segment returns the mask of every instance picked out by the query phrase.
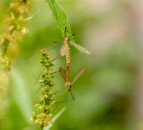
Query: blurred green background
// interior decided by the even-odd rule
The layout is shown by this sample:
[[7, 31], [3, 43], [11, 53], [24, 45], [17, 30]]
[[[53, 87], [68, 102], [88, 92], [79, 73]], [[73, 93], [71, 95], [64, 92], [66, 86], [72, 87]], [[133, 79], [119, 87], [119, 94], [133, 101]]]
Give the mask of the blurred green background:
[[[140, 57], [142, 38], [141, 39], [142, 29], [142, 17], [140, 7], [142, 10], [141, 2], [125, 0], [56, 0], [63, 8], [69, 20], [75, 35], [76, 42], [91, 51], [91, 55], [86, 55], [81, 53], [73, 47], [71, 45], [71, 57], [70, 78], [73, 79], [74, 75], [80, 67], [85, 67], [85, 72], [73, 86], [72, 90], [76, 101], [70, 102], [65, 102], [57, 106], [55, 113], [65, 106], [66, 108], [65, 112], [59, 117], [50, 130], [143, 130], [142, 121], [142, 113], [143, 111], [141, 99], [142, 96], [141, 89], [142, 84], [140, 83], [142, 78]], [[19, 44], [19, 53], [13, 62], [12, 69], [10, 73], [10, 81], [8, 89], [8, 93], [3, 105], [5, 106], [5, 111], [4, 118], [0, 123], [0, 130], [38, 130], [39, 128], [32, 125], [30, 119], [30, 115], [33, 110], [34, 106], [39, 100], [39, 93], [35, 92], [38, 90], [38, 81], [35, 81], [42, 70], [39, 61], [40, 55], [39, 50], [45, 47], [49, 48], [57, 44], [57, 46], [49, 51], [49, 54], [53, 60], [59, 53], [59, 49], [61, 44], [53, 43], [54, 42], [62, 43], [63, 40], [58, 30], [54, 21], [50, 10], [47, 4], [44, 0], [33, 0], [32, 3], [31, 15], [40, 9], [40, 10], [27, 25], [29, 31]], [[4, 30], [4, 18], [8, 15], [6, 11], [11, 0], [0, 0], [0, 28], [2, 33]], [[55, 74], [55, 91], [63, 87], [64, 83], [63, 79], [61, 78], [59, 74]], [[58, 66], [64, 66], [65, 64], [64, 58], [60, 58], [53, 62], [55, 63], [54, 71], [58, 70]], [[69, 94], [67, 99], [71, 98]], [[66, 96], [65, 92], [62, 96]]]

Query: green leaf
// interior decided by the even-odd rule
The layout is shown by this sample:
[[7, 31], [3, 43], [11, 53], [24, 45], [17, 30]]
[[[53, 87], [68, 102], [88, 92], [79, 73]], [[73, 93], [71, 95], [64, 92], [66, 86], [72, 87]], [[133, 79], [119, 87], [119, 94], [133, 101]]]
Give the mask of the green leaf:
[[[71, 27], [66, 17], [65, 13], [60, 5], [55, 2], [55, 0], [46, 0], [47, 4], [48, 3], [53, 15], [53, 16], [58, 28], [61, 32], [63, 38], [65, 38], [65, 36], [71, 37], [73, 35]], [[66, 31], [65, 29], [66, 27]]]
[[72, 39], [69, 37], [73, 36], [73, 33], [70, 25], [63, 10], [60, 5], [55, 2], [55, 0], [46, 0], [49, 5], [50, 8], [52, 12], [54, 18], [56, 22], [57, 26], [61, 32], [63, 38], [68, 37], [70, 38], [70, 44], [72, 45], [81, 52], [85, 53], [86, 54], [90, 54], [90, 52], [86, 49], [78, 44], [75, 43], [75, 39], [73, 37]]

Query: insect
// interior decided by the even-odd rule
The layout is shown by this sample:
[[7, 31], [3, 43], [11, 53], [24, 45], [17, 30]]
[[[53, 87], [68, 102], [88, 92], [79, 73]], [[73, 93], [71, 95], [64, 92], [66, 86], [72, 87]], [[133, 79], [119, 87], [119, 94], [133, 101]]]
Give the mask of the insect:
[[[66, 68], [65, 72], [66, 76], [66, 81], [68, 81], [69, 73], [70, 59], [71, 55], [70, 57], [70, 48], [69, 43], [82, 52], [88, 54], [90, 54], [90, 52], [83, 47], [73, 42], [71, 42], [71, 38], [67, 36], [66, 35], [66, 29], [67, 29], [65, 26], [65, 35], [64, 33], [65, 37], [65, 39], [63, 43], [63, 44], [60, 49], [60, 55], [62, 56], [66, 56]], [[71, 37], [75, 35], [74, 33]]]
[[[88, 50], [78, 44], [71, 41], [71, 37], [72, 37], [76, 34], [74, 34], [71, 36], [70, 37], [65, 35], [65, 37], [63, 44], [60, 49], [60, 54], [61, 56], [65, 56], [68, 52], [69, 49], [70, 51], [69, 43], [72, 45], [81, 52], [87, 54], [91, 54]], [[66, 35], [66, 27], [65, 29], [65, 33]]]
[[[62, 70], [65, 71], [64, 74], [65, 72], [66, 78], [65, 76], [67, 82], [69, 77], [69, 73], [70, 59], [70, 49], [69, 44], [70, 40], [69, 37], [66, 37], [62, 46], [60, 50], [61, 57], [62, 56], [66, 56], [66, 70]], [[62, 69], [59, 70], [61, 71]]]
[[64, 69], [60, 67], [59, 70], [59, 71], [61, 75], [65, 81], [65, 86], [67, 87], [68, 91], [68, 93], [69, 91], [71, 95], [73, 100], [74, 100], [74, 97], [71, 90], [72, 86], [75, 82], [83, 73], [85, 69], [83, 68], [80, 69], [76, 74], [73, 80], [72, 81], [71, 83], [69, 80], [69, 74], [68, 76], [65, 69], [64, 71]]

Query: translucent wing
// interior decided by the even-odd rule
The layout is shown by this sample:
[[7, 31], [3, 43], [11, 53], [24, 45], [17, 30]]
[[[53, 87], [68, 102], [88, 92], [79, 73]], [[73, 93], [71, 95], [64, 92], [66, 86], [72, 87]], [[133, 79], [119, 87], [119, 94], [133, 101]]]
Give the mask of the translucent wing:
[[83, 73], [85, 69], [83, 68], [81, 68], [77, 73], [74, 78], [71, 84], [72, 85]]
[[62, 76], [65, 81], [66, 81], [66, 71], [61, 67], [59, 67], [59, 71], [61, 76]]
[[66, 55], [66, 51], [67, 47], [65, 43], [64, 42], [60, 49], [60, 54], [61, 56], [65, 56]]
[[72, 45], [80, 51], [80, 52], [88, 54], [88, 55], [91, 54], [88, 50], [76, 43], [72, 42], [70, 42], [71, 44]]

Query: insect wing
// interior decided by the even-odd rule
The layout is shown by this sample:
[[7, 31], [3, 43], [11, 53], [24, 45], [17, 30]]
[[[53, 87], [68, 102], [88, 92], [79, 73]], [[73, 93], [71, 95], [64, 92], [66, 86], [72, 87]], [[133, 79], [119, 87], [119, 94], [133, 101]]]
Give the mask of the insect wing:
[[66, 71], [61, 67], [59, 67], [59, 71], [61, 76], [62, 76], [65, 81], [66, 81]]
[[77, 73], [74, 78], [71, 84], [71, 85], [74, 84], [74, 83], [83, 73], [85, 69], [83, 68], [81, 68]]
[[60, 54], [61, 56], [65, 56], [66, 54], [67, 47], [65, 43], [64, 42], [60, 49]]
[[88, 55], [91, 54], [88, 50], [76, 43], [72, 42], [70, 42], [71, 44], [72, 45], [80, 51], [80, 52], [88, 54]]

